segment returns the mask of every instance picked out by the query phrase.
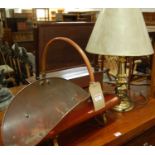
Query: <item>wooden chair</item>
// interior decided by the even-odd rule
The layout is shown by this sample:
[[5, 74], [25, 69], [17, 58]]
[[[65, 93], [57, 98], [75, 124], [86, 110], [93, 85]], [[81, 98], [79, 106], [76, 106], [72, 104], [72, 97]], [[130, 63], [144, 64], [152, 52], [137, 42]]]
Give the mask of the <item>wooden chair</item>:
[[6, 48], [3, 48], [3, 51], [1, 47], [0, 52], [1, 60], [0, 71], [3, 71], [5, 75], [7, 83], [11, 83], [10, 82], [14, 85], [16, 85], [16, 84], [15, 80], [13, 76], [14, 74], [14, 69], [9, 65], [11, 64], [7, 61], [8, 53], [8, 52]]
[[12, 64], [12, 66], [14, 69], [16, 73], [16, 79], [18, 84], [23, 83], [21, 84], [25, 84], [26, 80], [25, 79], [30, 77], [31, 75], [32, 77], [32, 67], [30, 61], [29, 61], [26, 49], [22, 47], [19, 47], [16, 43], [15, 46], [14, 46], [12, 54], [10, 56], [9, 61], [10, 59], [10, 64]]

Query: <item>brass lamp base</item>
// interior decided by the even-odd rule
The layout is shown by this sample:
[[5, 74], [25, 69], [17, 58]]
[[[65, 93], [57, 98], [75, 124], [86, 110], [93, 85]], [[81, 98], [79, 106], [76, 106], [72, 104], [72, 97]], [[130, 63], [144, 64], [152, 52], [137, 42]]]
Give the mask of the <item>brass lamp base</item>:
[[129, 100], [128, 91], [128, 78], [126, 74], [125, 65], [126, 60], [125, 57], [120, 57], [118, 58], [119, 62], [118, 71], [116, 82], [116, 92], [117, 96], [121, 99], [121, 103], [120, 104], [115, 106], [113, 109], [116, 111], [120, 112], [124, 112], [132, 110], [134, 106], [130, 99]]
[[125, 99], [123, 99], [120, 103], [119, 105], [114, 106], [114, 108], [112, 108], [116, 111], [121, 112], [126, 112], [132, 110], [134, 108], [134, 104], [127, 98]]

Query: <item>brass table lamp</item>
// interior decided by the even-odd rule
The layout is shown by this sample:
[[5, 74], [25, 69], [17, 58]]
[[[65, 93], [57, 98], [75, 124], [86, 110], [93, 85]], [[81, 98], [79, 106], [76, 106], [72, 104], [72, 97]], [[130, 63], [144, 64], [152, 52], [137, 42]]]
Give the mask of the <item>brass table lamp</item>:
[[142, 56], [149, 55], [153, 54], [153, 50], [149, 36], [146, 27], [142, 14], [140, 10], [141, 9], [129, 8], [113, 8], [109, 9], [105, 9], [101, 11], [96, 22], [93, 30], [87, 45], [86, 50], [87, 52], [101, 55], [118, 56], [119, 56], [118, 69], [118, 71], [116, 81], [116, 93], [121, 99], [121, 103], [113, 108], [117, 111], [128, 111], [132, 109], [133, 105], [130, 100], [128, 94], [127, 96], [128, 84], [128, 78], [126, 74], [125, 67], [125, 57], [128, 56]]

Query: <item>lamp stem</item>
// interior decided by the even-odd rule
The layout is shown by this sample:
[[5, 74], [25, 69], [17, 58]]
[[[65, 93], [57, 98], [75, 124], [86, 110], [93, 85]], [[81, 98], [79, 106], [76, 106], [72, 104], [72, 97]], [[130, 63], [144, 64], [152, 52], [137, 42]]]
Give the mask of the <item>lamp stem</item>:
[[116, 94], [120, 97], [121, 101], [121, 103], [120, 104], [115, 106], [114, 109], [114, 110], [122, 112], [124, 111], [128, 111], [132, 109], [133, 107], [133, 105], [130, 100], [128, 94], [128, 78], [126, 73], [125, 64], [126, 60], [125, 57], [119, 57], [118, 60], [119, 61], [118, 64], [118, 72], [116, 80]]
[[103, 56], [102, 55], [98, 55], [98, 71], [103, 71], [103, 66], [104, 68], [103, 63]]

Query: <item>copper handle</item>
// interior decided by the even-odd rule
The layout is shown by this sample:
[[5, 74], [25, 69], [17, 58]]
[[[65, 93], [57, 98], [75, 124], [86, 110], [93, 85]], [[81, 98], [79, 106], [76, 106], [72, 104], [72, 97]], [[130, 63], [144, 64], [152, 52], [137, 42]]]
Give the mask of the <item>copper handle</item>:
[[89, 71], [90, 81], [91, 83], [95, 82], [95, 80], [92, 68], [90, 62], [88, 58], [84, 52], [79, 45], [72, 40], [68, 38], [64, 37], [57, 37], [55, 38], [54, 38], [48, 41], [43, 50], [42, 59], [41, 66], [41, 70], [43, 78], [47, 77], [46, 76], [46, 71], [45, 73], [46, 68], [46, 64], [47, 52], [49, 45], [53, 43], [54, 41], [58, 40], [62, 40], [68, 43], [74, 47], [79, 53], [82, 57], [87, 67], [88, 73]]

